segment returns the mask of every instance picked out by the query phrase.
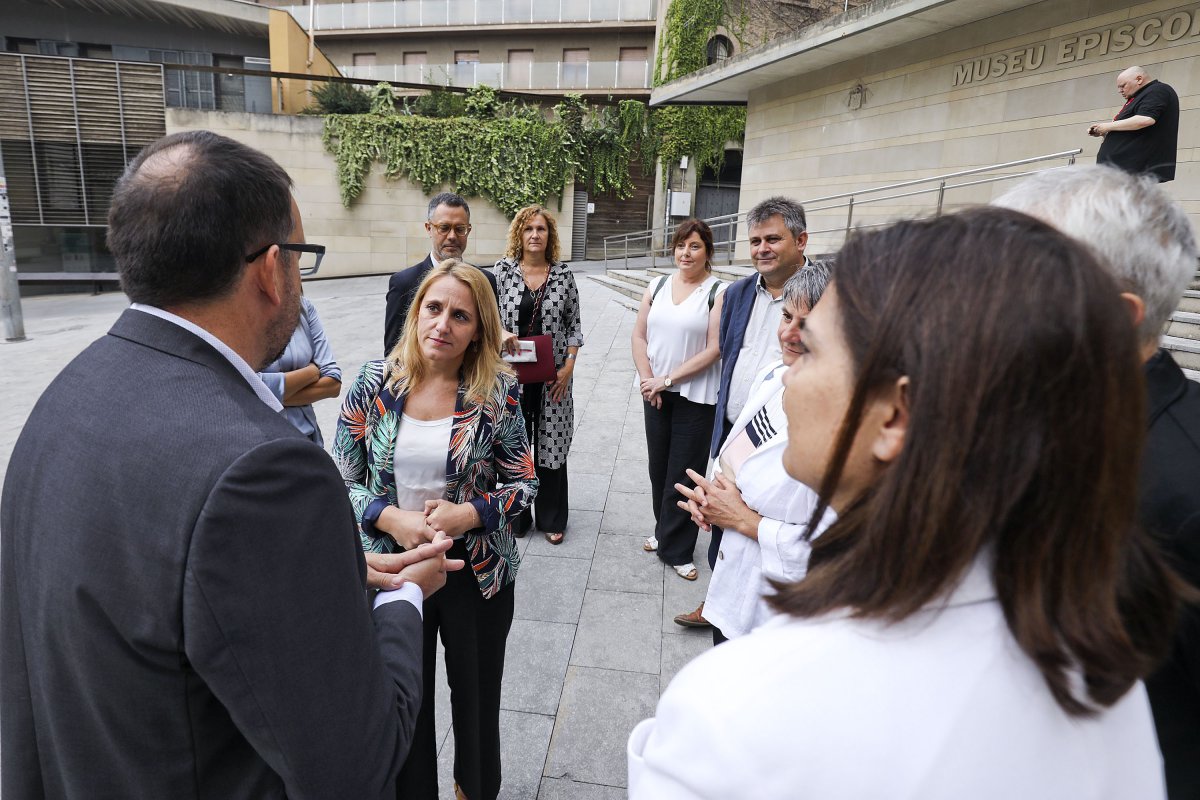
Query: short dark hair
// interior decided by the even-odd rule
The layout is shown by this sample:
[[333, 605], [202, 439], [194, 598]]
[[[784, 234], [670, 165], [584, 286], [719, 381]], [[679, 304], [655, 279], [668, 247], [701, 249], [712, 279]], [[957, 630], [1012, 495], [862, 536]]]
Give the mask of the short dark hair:
[[117, 263], [122, 288], [132, 301], [164, 308], [218, 298], [228, 293], [246, 268], [245, 256], [266, 244], [286, 242], [292, 233], [291, 178], [272, 158], [235, 140], [207, 131], [190, 131], [168, 135], [146, 146], [130, 164], [114, 189], [108, 217], [107, 244]]
[[797, 584], [779, 584], [773, 603], [781, 610], [805, 618], [849, 607], [856, 616], [899, 621], [946, 594], [979, 557], [988, 558], [995, 589], [1013, 638], [1038, 668], [1060, 707], [1080, 717], [1115, 703], [1169, 649], [1178, 586], [1137, 524], [1138, 476], [1145, 422], [1141, 358], [1116, 285], [1087, 248], [1032, 217], [1009, 210], [982, 208], [852, 235], [841, 251], [833, 276], [841, 329], [854, 365], [854, 387], [823, 478], [815, 523], [837, 486], [869, 398], [905, 377], [909, 420], [902, 451], [863, 493], [841, 509], [837, 521], [813, 540], [808, 574]]
[[470, 220], [470, 209], [466, 200], [460, 194], [449, 192], [445, 192], [434, 195], [428, 203], [427, 212], [427, 221], [431, 220], [434, 213], [438, 206], [442, 205], [463, 208]]
[[711, 270], [711, 263], [714, 252], [714, 243], [713, 236], [710, 226], [702, 220], [690, 218], [680, 222], [674, 233], [671, 242], [672, 250], [694, 233], [699, 235], [705, 247], [706, 253], [706, 269]]
[[797, 238], [806, 231], [806, 216], [804, 208], [800, 203], [782, 196], [775, 196], [766, 199], [755, 205], [747, 214], [747, 228], [752, 228], [764, 223], [774, 216], [780, 216], [791, 234]]

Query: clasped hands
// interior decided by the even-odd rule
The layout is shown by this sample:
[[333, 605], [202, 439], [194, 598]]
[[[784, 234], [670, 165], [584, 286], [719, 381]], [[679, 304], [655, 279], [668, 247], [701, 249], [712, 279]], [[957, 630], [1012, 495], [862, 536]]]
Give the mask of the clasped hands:
[[661, 392], [665, 390], [665, 377], [652, 377], [640, 379], [640, 392], [643, 398], [655, 408], [659, 410], [662, 406]]
[[691, 488], [676, 482], [675, 487], [687, 500], [677, 502], [678, 507], [688, 512], [693, 522], [706, 531], [710, 531], [715, 524], [723, 529], [736, 531], [752, 539], [757, 539], [757, 532], [762, 516], [750, 509], [743, 499], [736, 483], [721, 475], [710, 481], [689, 468], [686, 475], [696, 484]]
[[[445, 559], [444, 554], [453, 544], [453, 539], [480, 525], [481, 521], [475, 508], [469, 503], [456, 503], [443, 499], [425, 501], [424, 511], [408, 511], [389, 506], [381, 513], [375, 526], [389, 535], [406, 550], [402, 554], [366, 554], [368, 570], [368, 586], [382, 589], [394, 589], [409, 580], [418, 582], [427, 596], [445, 583], [444, 572], [460, 570], [465, 562], [457, 559]], [[417, 577], [407, 574], [410, 568], [415, 570], [426, 560], [436, 560], [436, 564], [420, 567], [420, 573], [436, 571], [441, 573], [441, 582], [429, 590]]]
[[1088, 135], [1095, 137], [1103, 137], [1113, 129], [1113, 123], [1102, 123], [1104, 122], [1091, 125], [1088, 130]]

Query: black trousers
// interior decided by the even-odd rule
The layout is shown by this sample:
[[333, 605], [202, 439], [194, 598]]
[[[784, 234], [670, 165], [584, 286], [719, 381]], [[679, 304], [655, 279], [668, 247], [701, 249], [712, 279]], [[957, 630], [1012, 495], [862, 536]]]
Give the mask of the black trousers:
[[524, 384], [522, 388], [521, 403], [527, 434], [534, 456], [536, 474], [539, 481], [539, 488], [533, 504], [522, 513], [517, 522], [517, 532], [524, 534], [533, 528], [535, 516], [538, 529], [548, 533], [565, 532], [568, 520], [568, 480], [566, 463], [558, 468], [547, 468], [538, 464], [539, 421], [545, 384]]
[[659, 542], [658, 557], [669, 565], [676, 566], [692, 562], [698, 531], [688, 514], [676, 505], [683, 497], [674, 487], [675, 483], [691, 484], [685, 470], [689, 468], [701, 474], [706, 472], [715, 406], [690, 401], [675, 392], [664, 391], [660, 395], [663, 401], [661, 409], [655, 409], [649, 402], [644, 402], [644, 412], [653, 507], [656, 522], [655, 535]]
[[[514, 585], [510, 584], [489, 600], [483, 598], [469, 561], [464, 569], [447, 574], [447, 584], [424, 602], [423, 696], [411, 749], [397, 781], [398, 800], [435, 800], [439, 797], [434, 709], [435, 703], [437, 639], [439, 631], [444, 645], [447, 677], [451, 692], [452, 725], [455, 745], [454, 778], [469, 800], [495, 800], [501, 785], [499, 716], [506, 641], [514, 615]], [[460, 538], [447, 554], [448, 558], [468, 559], [466, 548]]]

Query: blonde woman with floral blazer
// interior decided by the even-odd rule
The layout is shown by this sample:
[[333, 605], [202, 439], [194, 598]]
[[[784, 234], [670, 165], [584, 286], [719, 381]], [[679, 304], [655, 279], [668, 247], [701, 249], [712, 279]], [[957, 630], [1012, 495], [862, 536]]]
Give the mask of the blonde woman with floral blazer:
[[492, 289], [480, 270], [452, 259], [433, 268], [423, 280], [409, 308], [401, 338], [385, 360], [366, 363], [345, 396], [332, 453], [344, 478], [366, 551], [385, 552], [415, 546], [441, 532], [456, 539], [447, 557], [467, 560], [470, 568], [448, 573], [445, 587], [423, 601], [423, 698], [412, 746], [397, 781], [398, 798], [437, 798], [439, 794], [434, 718], [437, 641], [445, 645], [454, 735], [456, 795], [481, 800], [496, 798], [501, 784], [499, 725], [500, 696], [506, 641], [514, 613], [514, 582], [520, 561], [511, 525], [536, 496], [538, 483], [521, 413], [517, 384], [511, 368], [500, 359], [501, 324]]

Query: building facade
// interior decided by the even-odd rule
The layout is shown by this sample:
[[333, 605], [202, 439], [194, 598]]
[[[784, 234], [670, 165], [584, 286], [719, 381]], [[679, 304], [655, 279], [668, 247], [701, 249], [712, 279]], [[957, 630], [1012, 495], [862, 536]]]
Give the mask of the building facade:
[[[739, 206], [743, 212], [768, 195], [786, 194], [803, 200], [1081, 149], [1077, 161], [1093, 161], [1100, 141], [1086, 134], [1091, 123], [1112, 119], [1124, 101], [1116, 92], [1116, 74], [1129, 65], [1141, 65], [1179, 92], [1181, 108], [1177, 179], [1165, 188], [1200, 222], [1200, 171], [1197, 167], [1200, 75], [1200, 4], [1173, 1], [1133, 3], [1107, 0], [875, 0], [655, 90], [652, 102], [746, 102], [748, 115]], [[843, 206], [810, 217], [810, 228], [830, 230], [824, 246], [835, 249], [849, 215], [854, 226], [932, 211], [940, 196], [934, 191], [848, 210]], [[1012, 184], [1006, 181], [979, 182], [951, 179], [941, 199], [944, 208], [986, 201]], [[1016, 176], [1036, 164], [999, 170]]]

